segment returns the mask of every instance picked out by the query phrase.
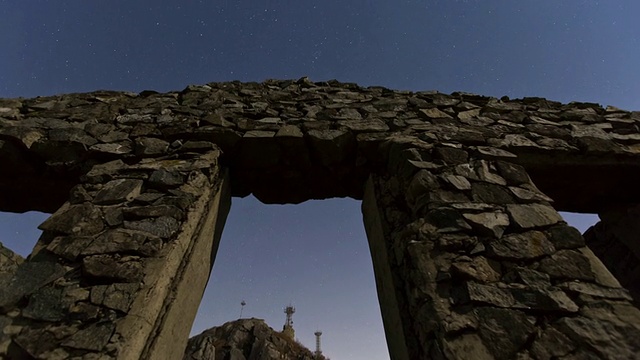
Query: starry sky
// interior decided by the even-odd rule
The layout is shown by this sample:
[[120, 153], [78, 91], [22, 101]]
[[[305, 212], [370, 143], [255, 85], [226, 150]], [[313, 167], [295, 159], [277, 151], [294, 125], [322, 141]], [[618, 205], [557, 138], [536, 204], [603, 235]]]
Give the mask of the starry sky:
[[[404, 90], [465, 91], [500, 97], [540, 96], [564, 102], [575, 100], [608, 104], [630, 110], [640, 110], [640, 28], [637, 24], [640, 4], [637, 0], [595, 1], [417, 0], [302, 0], [132, 1], [0, 0], [0, 97], [28, 97], [103, 89], [135, 91], [150, 89], [161, 91], [180, 90], [188, 84], [236, 80], [295, 79], [308, 75], [314, 81], [333, 79]], [[297, 336], [307, 347], [314, 347], [314, 330], [323, 330], [322, 345], [324, 353], [334, 359], [388, 359], [359, 202], [349, 199], [311, 201], [297, 205], [262, 205], [253, 196], [234, 200], [208, 287], [192, 333], [240, 317], [240, 301], [246, 301], [242, 317], [259, 317], [279, 331], [284, 323], [283, 307], [291, 303], [297, 310], [293, 318]], [[0, 242], [26, 256], [39, 235], [35, 227], [48, 215], [39, 213], [5, 214], [0, 214]], [[583, 230], [597, 220], [597, 216], [564, 214], [568, 222]]]

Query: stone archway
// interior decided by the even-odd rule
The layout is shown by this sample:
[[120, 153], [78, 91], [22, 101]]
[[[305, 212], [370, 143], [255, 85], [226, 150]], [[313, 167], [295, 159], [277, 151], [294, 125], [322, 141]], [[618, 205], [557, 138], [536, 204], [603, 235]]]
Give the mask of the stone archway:
[[0, 162], [16, 171], [0, 173], [0, 208], [11, 211], [40, 210], [56, 211], [41, 227], [44, 232], [29, 261], [2, 278], [0, 354], [15, 358], [179, 359], [211, 267], [232, 196], [254, 194], [265, 203], [291, 203], [342, 195], [361, 199], [390, 353], [393, 359], [506, 359], [518, 356], [536, 358], [575, 356], [633, 358], [640, 350], [635, 340], [640, 334], [640, 314], [629, 295], [589, 249], [579, 233], [562, 221], [555, 209], [594, 212], [630, 208], [640, 201], [638, 159], [640, 113], [585, 103], [562, 104], [534, 97], [511, 101], [461, 93], [403, 92], [336, 82], [314, 83], [305, 78], [295, 81], [267, 81], [263, 83], [214, 83], [165, 94], [100, 92], [31, 99], [0, 100]]

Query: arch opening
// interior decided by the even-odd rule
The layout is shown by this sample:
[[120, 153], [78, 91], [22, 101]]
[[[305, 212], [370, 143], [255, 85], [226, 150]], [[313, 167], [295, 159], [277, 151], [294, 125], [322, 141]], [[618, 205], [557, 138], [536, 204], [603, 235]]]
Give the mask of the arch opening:
[[42, 232], [42, 231], [36, 227], [48, 218], [51, 214], [35, 211], [29, 211], [24, 213], [0, 212], [0, 243], [4, 249], [2, 255], [7, 256], [5, 248], [18, 255], [23, 259], [27, 258], [32, 252]]
[[594, 225], [600, 220], [597, 214], [587, 213], [565, 212], [560, 211], [559, 213], [563, 218], [569, 225], [574, 227], [580, 231], [580, 233], [584, 235], [587, 230]]
[[322, 330], [322, 350], [324, 355], [334, 358], [367, 359], [389, 359], [376, 288], [371, 257], [362, 221], [359, 201], [347, 198], [336, 198], [319, 201], [308, 201], [295, 205], [264, 205], [252, 196], [244, 198], [234, 198], [208, 284], [191, 331], [191, 337], [208, 328], [241, 318], [260, 318], [277, 331], [281, 331], [285, 321], [284, 307], [290, 304], [297, 308], [293, 320], [296, 339], [311, 350], [315, 350], [315, 331]]

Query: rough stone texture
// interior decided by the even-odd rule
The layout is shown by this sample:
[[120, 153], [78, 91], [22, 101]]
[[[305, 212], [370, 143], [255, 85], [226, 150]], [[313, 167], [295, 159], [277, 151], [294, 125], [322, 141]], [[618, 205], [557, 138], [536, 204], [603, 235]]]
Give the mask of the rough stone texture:
[[[182, 356], [191, 323], [211, 268], [231, 197], [252, 194], [265, 203], [293, 203], [342, 195], [361, 200], [388, 344], [392, 359], [637, 358], [640, 315], [629, 294], [602, 264], [607, 265], [636, 298], [640, 281], [637, 229], [640, 198], [640, 114], [588, 103], [563, 104], [539, 98], [499, 99], [463, 93], [409, 92], [330, 81], [315, 83], [305, 78], [295, 81], [268, 80], [262, 83], [211, 83], [168, 93], [143, 92], [139, 94], [107, 91], [25, 99], [0, 99], [0, 166], [11, 171], [0, 171], [0, 211], [42, 210], [54, 214], [39, 227], [44, 231], [30, 258], [22, 263], [3, 250], [0, 277], [0, 357], [20, 359], [174, 359]], [[598, 212], [603, 221], [583, 237], [561, 219], [556, 210]], [[241, 359], [244, 350], [236, 349], [227, 355]]]
[[13, 274], [17, 270], [18, 266], [24, 262], [23, 258], [9, 249], [5, 247], [0, 242], [0, 276], [9, 276]]
[[275, 359], [296, 360], [325, 360], [324, 356], [317, 357], [308, 349], [299, 343], [276, 331], [270, 327], [261, 319], [252, 318], [250, 319], [241, 319], [208, 329], [190, 339], [184, 354], [183, 360], [203, 360], [226, 359], [240, 360], [244, 359], [267, 360]]
[[[69, 191], [92, 166], [112, 160], [170, 156], [174, 154], [204, 151], [216, 145], [222, 149], [235, 181], [232, 185], [232, 195], [243, 196], [253, 191], [264, 202], [299, 202], [308, 199], [341, 195], [362, 198], [362, 185], [377, 160], [374, 155], [378, 144], [388, 136], [412, 136], [429, 143], [447, 143], [437, 147], [432, 160], [462, 162], [472, 153], [496, 161], [499, 172], [484, 180], [497, 185], [506, 180], [515, 186], [528, 181], [527, 172], [541, 190], [555, 200], [556, 207], [571, 211], [596, 212], [609, 203], [640, 202], [640, 190], [635, 185], [640, 178], [636, 170], [639, 145], [637, 112], [607, 109], [588, 103], [563, 104], [538, 98], [498, 99], [462, 93], [448, 95], [432, 92], [396, 92], [379, 87], [364, 88], [335, 81], [323, 82], [270, 80], [263, 83], [211, 83], [200, 86], [190, 86], [180, 92], [139, 94], [107, 91], [26, 99], [4, 99], [0, 105], [7, 110], [0, 117], [0, 153], [4, 163], [11, 165], [12, 172], [0, 174], [0, 185], [14, 191], [0, 193], [0, 208], [17, 211], [36, 209], [53, 212], [67, 199]], [[181, 182], [175, 174], [153, 174], [153, 183], [175, 186]], [[56, 103], [52, 107], [39, 104]]]
[[[506, 185], [499, 185], [493, 177], [495, 189], [485, 185], [482, 189], [487, 196], [474, 196], [475, 184], [487, 182], [486, 169], [497, 172], [506, 167], [488, 159], [486, 167], [470, 166], [463, 169], [453, 158], [450, 163], [443, 162], [426, 170], [417, 168], [412, 172], [390, 172], [372, 175], [366, 186], [363, 208], [365, 224], [371, 247], [382, 313], [392, 358], [409, 359], [445, 358], [450, 359], [483, 358], [489, 359], [542, 358], [572, 354], [586, 358], [635, 358], [640, 348], [635, 339], [640, 326], [638, 322], [639, 310], [632, 305], [627, 291], [613, 282], [603, 283], [596, 274], [602, 271], [597, 258], [590, 256], [582, 238], [569, 227], [543, 197], [535, 199], [501, 198], [496, 189], [507, 186], [511, 177], [505, 175]], [[472, 186], [456, 187], [458, 195], [448, 195], [449, 201], [430, 195], [451, 184], [437, 179], [447, 179], [451, 173], [462, 174]], [[415, 152], [405, 150], [386, 165], [392, 169], [402, 168], [400, 162], [421, 161], [434, 156], [422, 148], [419, 159], [415, 158]], [[527, 176], [518, 176], [517, 186], [538, 192]], [[562, 334], [554, 339], [548, 338], [553, 330]], [[595, 327], [593, 332], [586, 331], [591, 324]], [[377, 251], [387, 255], [376, 257]], [[421, 179], [416, 187], [416, 175]], [[623, 348], [615, 355], [617, 347]]]
[[28, 296], [40, 288], [56, 280], [66, 273], [69, 269], [55, 262], [23, 262], [10, 277], [3, 277], [0, 286], [3, 290], [0, 294], [0, 309], [10, 309], [12, 305], [21, 300], [26, 296]]
[[585, 240], [590, 249], [602, 260], [604, 264], [624, 287], [629, 290], [637, 306], [640, 306], [640, 261], [640, 243], [637, 238], [640, 233], [640, 206], [636, 204], [629, 204], [612, 207], [600, 213], [600, 222], [590, 228], [585, 234]]
[[[208, 149], [202, 153], [184, 153], [169, 159], [142, 159], [135, 163], [109, 162], [93, 167], [73, 190], [71, 199], [40, 226], [44, 231], [30, 259], [22, 263], [3, 250], [3, 266], [7, 269], [0, 278], [0, 308], [9, 318], [0, 337], [0, 353], [10, 358], [91, 358], [97, 356], [122, 359], [159, 358], [173, 359], [182, 355], [187, 338], [180, 335], [188, 333], [206, 284], [229, 205], [230, 195], [225, 174], [218, 165], [219, 149]], [[177, 185], [174, 178], [182, 181]]]

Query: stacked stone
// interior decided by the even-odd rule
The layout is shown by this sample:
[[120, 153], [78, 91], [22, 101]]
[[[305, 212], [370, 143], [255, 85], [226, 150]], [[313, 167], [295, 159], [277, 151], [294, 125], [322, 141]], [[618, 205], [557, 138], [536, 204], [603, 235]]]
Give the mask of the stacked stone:
[[[463, 93], [409, 92], [330, 81], [314, 83], [305, 78], [295, 81], [268, 80], [263, 83], [212, 83], [163, 94], [147, 90], [139, 94], [105, 91], [28, 99], [0, 99], [0, 162], [6, 171], [0, 172], [0, 209], [7, 211], [39, 210], [56, 213], [40, 227], [45, 231], [30, 259], [17, 267], [14, 274], [0, 276], [0, 324], [3, 329], [0, 352], [43, 358], [144, 357], [170, 356], [169, 328], [185, 341], [190, 327], [179, 322], [195, 314], [200, 295], [186, 296], [190, 288], [199, 294], [204, 288], [229, 200], [222, 174], [229, 170], [233, 196], [253, 194], [265, 203], [297, 203], [308, 199], [346, 196], [365, 200], [363, 205], [388, 341], [394, 358], [463, 357], [507, 358], [514, 356], [542, 359], [565, 356], [632, 357], [640, 350], [629, 339], [636, 337], [640, 321], [629, 297], [589, 251], [579, 233], [567, 226], [551, 206], [570, 211], [628, 213], [640, 200], [640, 113], [588, 103], [563, 104], [539, 98], [499, 99]], [[627, 284], [637, 282], [639, 274], [623, 274], [625, 267], [613, 267]], [[633, 216], [623, 221], [612, 215], [607, 226], [615, 228], [635, 221]], [[611, 231], [599, 238], [616, 239], [622, 233]], [[632, 250], [628, 263], [637, 264], [639, 255]], [[177, 315], [176, 306], [186, 308], [190, 314]], [[608, 251], [594, 242], [600, 256]]]
[[640, 206], [632, 204], [616, 204], [606, 208], [599, 212], [600, 222], [590, 228], [584, 235], [587, 245], [603, 262], [607, 268], [611, 271], [625, 288], [629, 290], [635, 301], [636, 306], [640, 305], [640, 269], [640, 244], [637, 240], [640, 229]]
[[395, 279], [396, 296], [401, 312], [405, 341], [409, 346], [408, 358], [433, 359], [514, 359], [586, 358], [634, 359], [640, 351], [637, 339], [640, 334], [640, 311], [630, 303], [631, 298], [586, 246], [579, 232], [566, 224], [550, 205], [551, 200], [532, 184], [524, 168], [506, 161], [512, 155], [498, 149], [435, 145], [407, 137], [389, 140], [389, 152], [389, 175], [374, 176], [370, 185], [375, 196], [365, 198], [363, 207], [376, 206], [382, 220], [391, 273], [406, 275]]
[[15, 272], [20, 264], [22, 264], [24, 260], [21, 256], [15, 253], [9, 249], [5, 247], [0, 243], [0, 277], [12, 276]]
[[[630, 196], [640, 201], [640, 191], [635, 185], [639, 179], [628, 170], [637, 170], [640, 150], [640, 113], [586, 103], [563, 104], [539, 98], [512, 100], [457, 93], [392, 91], [381, 87], [362, 88], [357, 85], [332, 81], [315, 83], [304, 78], [297, 81], [270, 80], [263, 83], [212, 83], [163, 94], [147, 91], [141, 93], [99, 92], [27, 99], [0, 99], [0, 155], [15, 171], [8, 175], [0, 174], [0, 183], [17, 190], [0, 194], [4, 209], [20, 211], [38, 209], [53, 212], [65, 201], [69, 190], [94, 164], [116, 159], [151, 155], [176, 146], [201, 150], [215, 143], [223, 150], [225, 163], [231, 166], [234, 196], [243, 196], [252, 193], [267, 203], [298, 202], [311, 198], [338, 196], [362, 197], [362, 185], [376, 162], [378, 143], [394, 134], [418, 136], [426, 141], [455, 142], [470, 145], [488, 145], [516, 153], [513, 161], [525, 166], [541, 188], [565, 210], [595, 212], [607, 202], [628, 202]], [[587, 176], [595, 177], [593, 185], [583, 184], [579, 192], [591, 192], [592, 196], [578, 196], [574, 181]], [[25, 203], [26, 195], [54, 181], [61, 192], [42, 191]]]
[[[156, 316], [167, 307], [166, 301], [175, 299], [175, 286], [167, 286], [174, 278], [182, 276], [183, 258], [188, 258], [193, 250], [191, 237], [197, 237], [199, 229], [193, 229], [194, 222], [200, 226], [213, 226], [209, 224], [198, 224], [204, 207], [209, 207], [207, 194], [221, 186], [221, 175], [218, 171], [218, 151], [199, 153], [179, 151], [170, 154], [166, 149], [131, 165], [118, 160], [94, 166], [71, 191], [69, 200], [39, 227], [44, 232], [29, 260], [6, 282], [0, 295], [0, 307], [6, 315], [1, 317], [4, 330], [0, 352], [11, 358], [74, 359], [93, 359], [126, 358], [128, 354], [150, 350], [123, 348], [134, 337], [155, 335], [164, 320]], [[188, 221], [188, 212], [197, 212], [197, 216]], [[191, 325], [187, 317], [187, 330]]]

